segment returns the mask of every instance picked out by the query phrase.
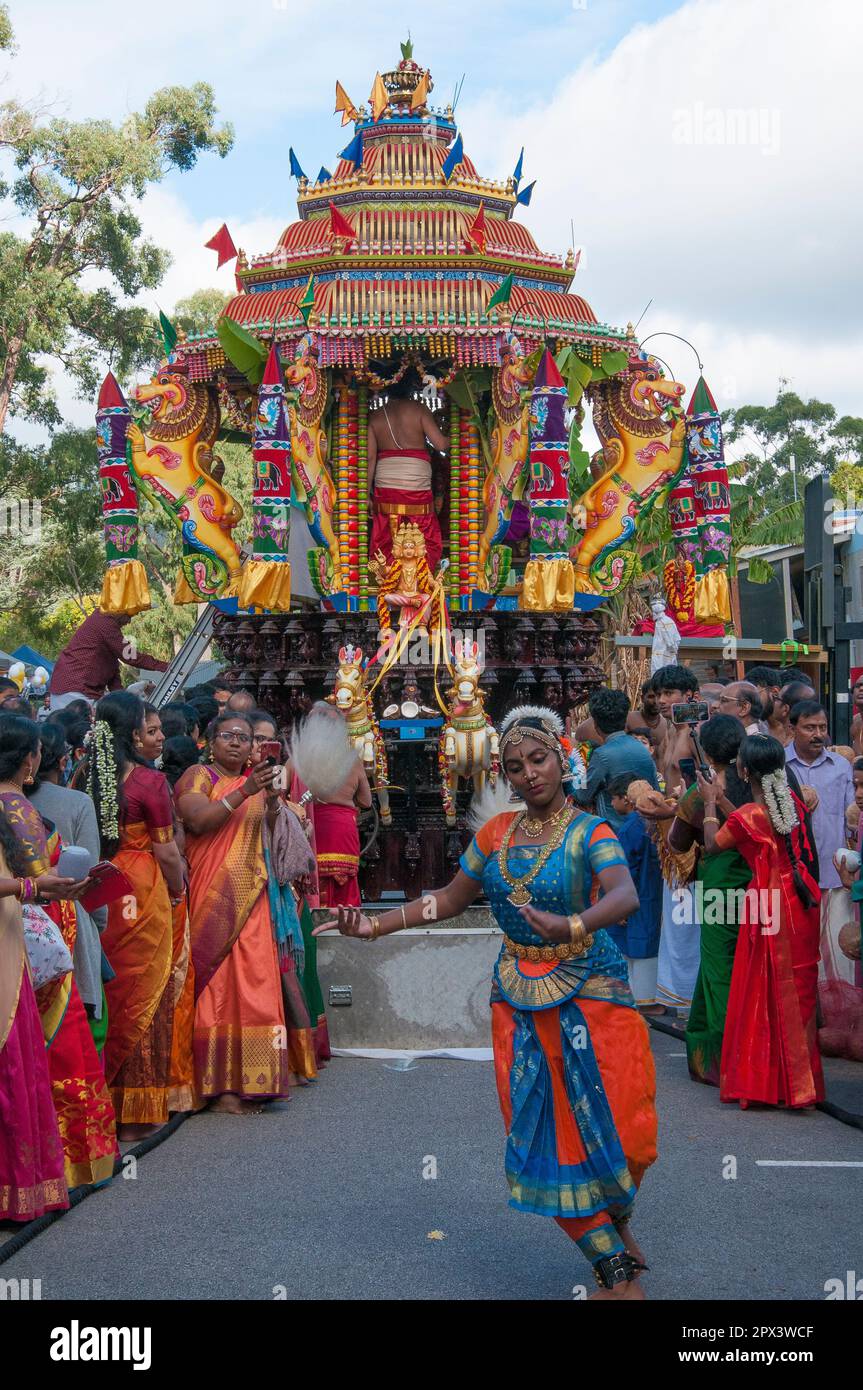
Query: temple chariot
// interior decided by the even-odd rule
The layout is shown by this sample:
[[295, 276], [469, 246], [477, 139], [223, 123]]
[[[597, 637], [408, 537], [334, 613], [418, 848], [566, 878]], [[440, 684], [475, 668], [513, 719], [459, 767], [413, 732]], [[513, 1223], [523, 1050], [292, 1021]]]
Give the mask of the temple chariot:
[[[102, 605], [131, 611], [146, 606], [145, 581], [136, 553], [138, 491], [160, 504], [183, 535], [183, 557], [175, 601], [214, 605], [214, 634], [236, 688], [247, 688], [288, 727], [322, 696], [342, 707], [376, 784], [380, 826], [365, 851], [360, 884], [368, 902], [403, 891], [409, 898], [449, 880], [465, 840], [465, 812], [473, 791], [497, 772], [496, 722], [511, 704], [538, 700], [568, 717], [603, 679], [597, 656], [606, 599], [629, 582], [637, 561], [637, 528], [655, 503], [670, 505], [679, 554], [665, 588], [677, 620], [722, 628], [727, 619], [728, 495], [715, 407], [708, 395], [684, 416], [681, 387], [640, 349], [632, 331], [603, 324], [573, 287], [578, 258], [544, 253], [520, 218], [531, 197], [518, 166], [503, 183], [484, 178], [471, 161], [451, 107], [432, 104], [433, 79], [405, 44], [397, 67], [376, 76], [368, 104], [356, 107], [337, 84], [337, 109], [353, 133], [333, 168], [308, 179], [293, 155], [298, 214], [268, 253], [236, 257], [236, 292], [209, 333], [177, 338], [151, 382], [138, 386], [130, 405], [109, 376], [99, 397], [98, 440], [108, 562]], [[369, 487], [368, 422], [405, 380], [433, 415], [450, 448], [434, 456], [428, 500], [381, 503]], [[220, 482], [217, 437], [226, 427], [248, 439], [253, 484], [252, 517], [245, 517]], [[581, 446], [579, 427], [588, 402], [602, 447], [592, 461]]]

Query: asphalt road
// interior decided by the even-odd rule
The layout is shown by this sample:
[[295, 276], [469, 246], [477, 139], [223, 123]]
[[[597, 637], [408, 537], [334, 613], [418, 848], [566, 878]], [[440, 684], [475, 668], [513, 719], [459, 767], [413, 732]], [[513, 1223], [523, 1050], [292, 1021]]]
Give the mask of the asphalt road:
[[[426, 1060], [410, 1065], [337, 1057], [316, 1083], [258, 1118], [198, 1115], [138, 1162], [135, 1179], [118, 1178], [41, 1234], [2, 1267], [2, 1277], [42, 1279], [42, 1299], [145, 1299], [572, 1299], [587, 1283], [588, 1265], [553, 1222], [509, 1210], [502, 1168], [503, 1136], [490, 1063]], [[746, 1112], [720, 1104], [716, 1091], [690, 1083], [680, 1040], [653, 1032], [659, 1082], [660, 1158], [643, 1183], [633, 1227], [652, 1265], [644, 1286], [651, 1299], [824, 1299], [826, 1280], [863, 1275], [863, 1134], [820, 1113]], [[845, 1167], [759, 1166], [758, 1160], [852, 1163]]]

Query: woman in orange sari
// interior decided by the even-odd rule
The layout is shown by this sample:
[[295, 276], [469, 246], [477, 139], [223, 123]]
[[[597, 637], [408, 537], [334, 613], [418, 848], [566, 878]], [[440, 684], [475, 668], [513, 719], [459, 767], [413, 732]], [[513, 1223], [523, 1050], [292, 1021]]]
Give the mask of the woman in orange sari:
[[805, 809], [788, 785], [783, 744], [770, 736], [750, 735], [742, 740], [737, 759], [738, 776], [750, 784], [753, 799], [718, 825], [716, 783], [699, 778], [699, 789], [704, 801], [704, 833], [706, 853], [736, 849], [753, 871], [744, 902], [733, 968], [720, 1064], [720, 1098], [746, 1108], [752, 1103], [804, 1108], [824, 1098], [824, 1084], [816, 1031], [816, 999], [819, 951], [819, 889], [804, 863]]
[[121, 1140], [136, 1141], [167, 1123], [174, 998], [171, 986], [174, 940], [172, 909], [184, 899], [183, 866], [174, 838], [170, 792], [164, 775], [145, 763], [146, 716], [143, 703], [133, 693], [118, 691], [98, 702], [89, 760], [88, 789], [95, 803], [104, 853], [128, 877], [134, 892], [110, 904], [102, 944], [116, 977], [106, 984], [109, 1023], [104, 1053], [105, 1076], [111, 1088]]
[[[41, 987], [36, 993], [45, 1041], [54, 1103], [65, 1157], [65, 1176], [68, 1187], [102, 1184], [111, 1178], [117, 1153], [114, 1110], [72, 970], [66, 975]], [[37, 724], [19, 715], [4, 715], [0, 717], [0, 805], [22, 847], [27, 875], [37, 878], [50, 871], [52, 857], [47, 826], [24, 792], [34, 781], [41, 754]], [[70, 953], [74, 950], [77, 919], [72, 899], [85, 885], [80, 883], [69, 888], [67, 898], [49, 903], [46, 910], [59, 927]], [[55, 860], [59, 854], [59, 838], [52, 832]]]
[[236, 1114], [259, 1111], [262, 1101], [288, 1096], [290, 1078], [281, 977], [269, 901], [263, 842], [264, 819], [274, 828], [278, 814], [280, 768], [261, 761], [252, 767], [253, 727], [246, 715], [225, 711], [210, 726], [211, 762], [188, 769], [177, 782], [174, 795], [186, 830], [192, 955], [196, 994], [194, 1049], [197, 1093], [215, 1109]]

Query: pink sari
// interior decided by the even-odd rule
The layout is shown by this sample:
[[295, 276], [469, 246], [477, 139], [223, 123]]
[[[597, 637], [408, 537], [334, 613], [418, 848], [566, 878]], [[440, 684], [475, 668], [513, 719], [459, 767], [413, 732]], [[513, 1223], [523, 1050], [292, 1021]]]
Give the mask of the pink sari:
[[[68, 1192], [64, 1172], [64, 1152], [54, 1106], [42, 1024], [30, 976], [23, 939], [20, 906], [9, 897], [0, 899], [0, 1220], [29, 1221], [48, 1211], [68, 1207]], [[0, 852], [0, 874], [8, 875], [8, 869]]]

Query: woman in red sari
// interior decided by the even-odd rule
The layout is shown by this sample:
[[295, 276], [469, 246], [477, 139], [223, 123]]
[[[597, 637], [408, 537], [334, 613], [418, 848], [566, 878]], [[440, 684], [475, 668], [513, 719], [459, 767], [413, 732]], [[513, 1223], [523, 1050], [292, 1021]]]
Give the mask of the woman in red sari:
[[130, 880], [134, 893], [109, 904], [107, 925], [101, 942], [116, 976], [105, 985], [108, 1008], [108, 1030], [104, 1052], [105, 1075], [111, 1089], [121, 1140], [136, 1141], [167, 1123], [174, 1006], [172, 971], [174, 951], [173, 907], [184, 901], [185, 887], [182, 862], [174, 839], [172, 799], [165, 775], [145, 763], [146, 714], [144, 704], [132, 693], [118, 690], [98, 702], [89, 761], [88, 788], [96, 806], [103, 851]]
[[[114, 1112], [85, 1011], [71, 970], [66, 976], [42, 986], [36, 994], [47, 1053], [53, 1100], [64, 1151], [66, 1184], [71, 1188], [80, 1185], [100, 1185], [111, 1178], [117, 1153]], [[4, 715], [0, 717], [0, 805], [22, 847], [27, 875], [37, 879], [51, 869], [52, 857], [48, 828], [24, 792], [34, 781], [41, 754], [37, 724], [19, 715]], [[74, 948], [77, 919], [71, 897], [85, 885], [79, 883], [68, 890], [70, 898], [49, 903], [46, 910], [59, 927], [70, 953]], [[50, 833], [55, 861], [61, 848], [55, 832]]]
[[734, 962], [720, 1066], [720, 1098], [726, 1102], [738, 1101], [743, 1109], [752, 1103], [804, 1108], [824, 1098], [824, 1085], [816, 1031], [816, 999], [819, 950], [819, 889], [804, 864], [805, 808], [788, 786], [783, 745], [771, 736], [753, 735], [743, 739], [737, 758], [738, 775], [750, 783], [753, 801], [739, 808], [719, 828], [716, 808], [717, 786], [699, 777], [699, 790], [704, 800], [704, 831], [706, 852], [736, 849], [752, 868], [752, 880], [746, 894]]

